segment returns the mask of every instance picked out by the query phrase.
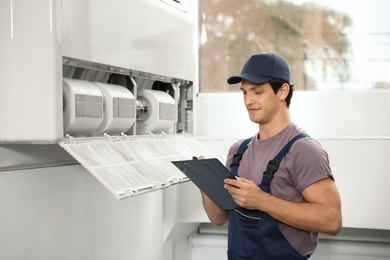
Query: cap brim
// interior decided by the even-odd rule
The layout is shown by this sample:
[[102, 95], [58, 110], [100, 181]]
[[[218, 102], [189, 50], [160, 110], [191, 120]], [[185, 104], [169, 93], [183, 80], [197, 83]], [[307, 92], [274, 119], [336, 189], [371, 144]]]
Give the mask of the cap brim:
[[235, 84], [240, 83], [243, 79], [258, 84], [264, 83], [269, 81], [274, 78], [265, 76], [257, 75], [245, 74], [241, 74], [239, 75], [230, 77], [227, 81], [228, 84]]

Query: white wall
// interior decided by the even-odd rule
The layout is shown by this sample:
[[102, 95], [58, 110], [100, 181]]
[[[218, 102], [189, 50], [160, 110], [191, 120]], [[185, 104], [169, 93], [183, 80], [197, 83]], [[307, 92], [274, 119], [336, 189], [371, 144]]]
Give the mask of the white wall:
[[1, 208], [0, 221], [1, 225], [0, 240], [0, 259], [54, 259], [58, 260], [79, 259], [162, 259], [163, 245], [162, 223], [163, 205], [163, 199], [161, 191], [148, 194], [126, 200], [117, 201], [95, 178], [79, 165], [61, 167], [5, 172], [0, 172], [0, 202]]

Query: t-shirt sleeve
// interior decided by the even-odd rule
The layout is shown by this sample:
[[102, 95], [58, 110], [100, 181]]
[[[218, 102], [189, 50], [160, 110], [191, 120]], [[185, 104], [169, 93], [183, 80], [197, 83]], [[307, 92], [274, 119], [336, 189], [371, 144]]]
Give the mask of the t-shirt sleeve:
[[303, 190], [312, 184], [320, 180], [327, 178], [332, 178], [333, 180], [333, 175], [330, 166], [328, 154], [316, 140], [309, 138], [307, 140], [303, 139], [299, 141], [291, 148], [294, 155], [292, 161], [293, 174], [292, 177], [294, 184], [301, 194]]

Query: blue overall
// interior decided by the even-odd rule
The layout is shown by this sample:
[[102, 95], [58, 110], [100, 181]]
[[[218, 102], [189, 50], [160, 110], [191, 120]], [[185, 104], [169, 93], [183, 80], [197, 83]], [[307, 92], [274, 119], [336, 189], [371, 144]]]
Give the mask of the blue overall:
[[[281, 232], [278, 227], [277, 221], [266, 213], [256, 210], [249, 210], [242, 207], [229, 212], [228, 259], [231, 260], [273, 260], [284, 259], [288, 260], [297, 259], [308, 259], [308, 256], [302, 256], [292, 247]], [[267, 168], [263, 175], [262, 181], [259, 187], [267, 193], [271, 193], [270, 184], [274, 174], [277, 171], [279, 164], [294, 142], [299, 139], [308, 136], [305, 134], [299, 134], [290, 141], [277, 155], [273, 160], [269, 161]], [[234, 156], [231, 167], [231, 171], [236, 177], [239, 163], [244, 153], [251, 138], [244, 140], [237, 152]]]

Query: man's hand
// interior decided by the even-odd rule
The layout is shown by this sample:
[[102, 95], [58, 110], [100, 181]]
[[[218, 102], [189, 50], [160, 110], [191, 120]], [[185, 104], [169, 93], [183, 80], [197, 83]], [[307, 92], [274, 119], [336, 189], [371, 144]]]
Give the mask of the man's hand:
[[262, 191], [257, 184], [252, 181], [242, 178], [238, 177], [237, 179], [225, 179], [225, 184], [224, 186], [229, 192], [237, 204], [242, 207], [253, 210], [260, 210], [261, 198], [268, 195], [268, 194]]

